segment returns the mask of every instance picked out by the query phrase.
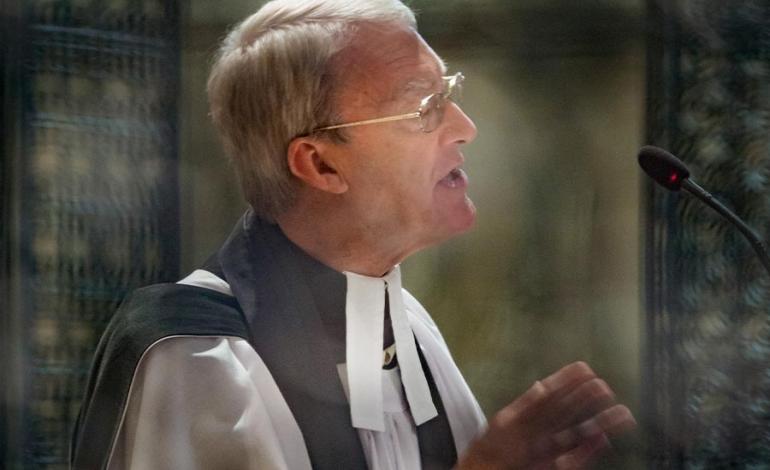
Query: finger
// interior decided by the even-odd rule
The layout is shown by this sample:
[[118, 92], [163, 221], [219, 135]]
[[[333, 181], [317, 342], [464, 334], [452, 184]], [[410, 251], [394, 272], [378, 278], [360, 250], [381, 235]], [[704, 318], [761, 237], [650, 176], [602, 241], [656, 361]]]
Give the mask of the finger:
[[581, 384], [573, 391], [564, 397], [559, 404], [552, 405], [560, 410], [551, 429], [557, 431], [584, 421], [598, 414], [604, 410], [612, 406], [615, 402], [615, 395], [605, 381], [596, 377]]
[[[520, 422], [524, 422], [535, 433], [553, 431], [572, 423], [566, 422], [565, 416], [575, 416], [574, 405], [563, 400], [568, 396], [583, 385], [597, 378], [593, 370], [585, 362], [576, 362], [561, 369], [540, 382], [536, 382], [533, 387], [511, 406], [510, 417], [514, 417]], [[589, 412], [586, 416], [590, 416]]]
[[540, 403], [547, 398], [550, 392], [541, 381], [536, 381], [526, 392], [516, 399], [507, 407], [509, 412], [513, 414], [517, 414]]
[[619, 435], [636, 427], [637, 423], [629, 409], [626, 406], [618, 404], [611, 407], [603, 411], [592, 418], [585, 421], [578, 425], [577, 429], [580, 434], [586, 436], [591, 436], [605, 433], [610, 437]]
[[605, 434], [600, 434], [594, 438], [586, 441], [571, 451], [558, 457], [555, 462], [555, 467], [559, 470], [575, 470], [587, 468], [597, 461], [599, 457], [611, 447], [610, 441]]
[[589, 421], [575, 426], [571, 426], [558, 432], [550, 433], [543, 436], [536, 444], [535, 449], [537, 458], [546, 459], [554, 459], [575, 449], [606, 435], [604, 429], [591, 419]]
[[542, 382], [538, 381], [510, 405], [502, 409], [491, 419], [484, 439], [479, 441], [478, 450], [491, 454], [498, 452], [509, 455], [504, 460], [515, 462], [536, 462], [553, 463], [555, 458], [577, 446], [581, 437], [575, 427], [558, 434], [547, 428], [554, 418], [549, 417], [554, 411], [542, 406], [547, 401], [550, 393]]
[[586, 362], [578, 361], [565, 366], [542, 381], [547, 390], [554, 392], [565, 389], [571, 389], [576, 385], [597, 376]]
[[561, 398], [569, 394], [575, 387], [595, 377], [593, 370], [584, 362], [576, 362], [566, 366], [541, 381], [536, 381], [528, 390], [509, 405], [498, 412], [490, 422], [490, 426], [502, 431], [510, 427], [518, 427], [525, 426], [531, 435], [538, 434], [542, 432], [552, 430], [557, 419], [564, 414], [565, 410], [558, 405]]
[[616, 405], [575, 426], [571, 426], [558, 432], [545, 435], [535, 444], [534, 455], [539, 459], [555, 458], [603, 437], [613, 437], [636, 427], [636, 422], [628, 408], [623, 405]]
[[514, 414], [520, 413], [537, 405], [541, 406], [546, 402], [557, 400], [566, 395], [571, 391], [582, 383], [588, 381], [596, 376], [592, 369], [584, 362], [577, 362], [566, 366], [541, 381], [537, 381], [530, 389], [517, 399], [510, 406], [510, 412]]

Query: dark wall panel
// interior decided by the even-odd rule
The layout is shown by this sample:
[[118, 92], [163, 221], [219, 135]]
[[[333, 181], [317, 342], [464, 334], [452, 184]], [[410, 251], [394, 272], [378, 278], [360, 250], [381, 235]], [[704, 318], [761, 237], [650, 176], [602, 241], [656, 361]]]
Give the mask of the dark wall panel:
[[5, 468], [66, 468], [70, 432], [77, 413], [88, 368], [101, 331], [126, 293], [138, 286], [178, 277], [178, 221], [177, 104], [179, 65], [179, 6], [170, 0], [118, 1], [32, 1], [4, 4], [4, 14], [18, 28], [11, 40], [14, 53], [6, 58], [4, 120], [18, 124], [9, 139], [18, 145], [3, 147], [3, 168], [14, 177], [4, 177], [3, 225], [4, 229], [4, 298], [2, 342], [10, 353], [4, 364], [10, 374], [2, 386], [7, 397], [4, 416]]
[[[770, 460], [770, 309], [770, 278], [741, 234], [707, 207], [688, 197], [648, 186], [647, 191], [646, 282], [647, 320], [645, 417], [650, 438], [650, 450], [656, 468], [765, 468]], [[648, 125], [649, 142], [671, 149], [689, 165], [695, 181], [710, 190], [766, 238], [770, 233], [770, 30], [770, 5], [760, 1], [681, 0], [674, 2], [651, 1]]]

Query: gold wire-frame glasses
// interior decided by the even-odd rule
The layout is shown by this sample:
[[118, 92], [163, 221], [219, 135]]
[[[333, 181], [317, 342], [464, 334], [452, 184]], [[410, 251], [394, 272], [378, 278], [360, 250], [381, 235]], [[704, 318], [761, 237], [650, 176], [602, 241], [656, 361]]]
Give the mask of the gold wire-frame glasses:
[[417, 111], [410, 113], [389, 116], [327, 126], [314, 129], [312, 133], [324, 131], [380, 123], [419, 118], [421, 130], [426, 133], [434, 131], [442, 122], [446, 105], [448, 99], [456, 100], [461, 91], [465, 77], [460, 71], [455, 74], [450, 76], [443, 76], [442, 79], [445, 84], [445, 91], [438, 93], [434, 93], [422, 99]]

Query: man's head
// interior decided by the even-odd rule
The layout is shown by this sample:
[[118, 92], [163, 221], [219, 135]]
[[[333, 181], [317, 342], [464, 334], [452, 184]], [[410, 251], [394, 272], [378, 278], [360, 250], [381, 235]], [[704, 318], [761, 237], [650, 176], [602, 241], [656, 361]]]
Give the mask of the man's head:
[[[459, 168], [464, 159], [459, 147], [476, 136], [474, 124], [449, 98], [450, 86], [459, 80], [445, 80], [446, 66], [417, 33], [412, 13], [397, 0], [350, 1], [272, 2], [230, 33], [209, 83], [212, 114], [234, 159], [248, 200], [260, 215], [278, 220], [286, 230], [287, 212], [317, 237], [330, 225], [335, 228], [332, 239], [346, 251], [368, 251], [395, 263], [419, 249], [444, 240], [472, 226], [476, 211], [466, 194], [466, 178]], [[430, 118], [424, 114], [436, 104]]]
[[357, 25], [367, 22], [400, 24], [410, 28], [416, 26], [412, 11], [397, 0], [276, 0], [268, 3], [233, 29], [224, 41], [212, 69], [207, 86], [211, 116], [221, 135], [228, 154], [233, 160], [245, 198], [258, 214], [272, 220], [293, 204], [299, 181], [290, 174], [286, 159], [286, 150], [289, 142], [296, 136], [306, 134], [323, 124], [337, 121], [334, 94], [344, 70], [333, 67], [333, 58], [352, 40]]

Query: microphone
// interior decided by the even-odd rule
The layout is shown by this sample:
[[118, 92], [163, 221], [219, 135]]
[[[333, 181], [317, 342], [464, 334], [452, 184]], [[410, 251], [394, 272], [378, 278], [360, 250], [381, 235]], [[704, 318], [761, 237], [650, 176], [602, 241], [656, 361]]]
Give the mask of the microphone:
[[645, 146], [640, 149], [638, 156], [638, 161], [643, 170], [655, 181], [662, 186], [673, 191], [685, 190], [711, 207], [737, 227], [747, 239], [756, 252], [765, 268], [770, 275], [770, 259], [765, 245], [757, 234], [741, 219], [716, 199], [712, 195], [689, 178], [690, 173], [684, 163], [667, 151], [654, 146]]

